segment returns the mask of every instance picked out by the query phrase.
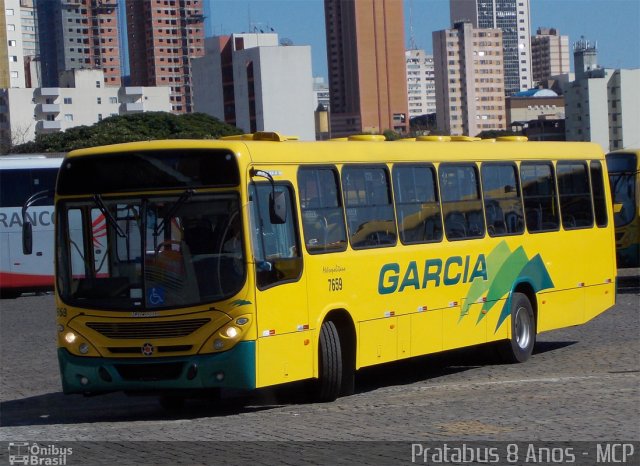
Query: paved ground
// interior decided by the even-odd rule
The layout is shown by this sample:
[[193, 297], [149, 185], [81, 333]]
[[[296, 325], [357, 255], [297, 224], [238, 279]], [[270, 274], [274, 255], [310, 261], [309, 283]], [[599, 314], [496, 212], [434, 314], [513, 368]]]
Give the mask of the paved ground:
[[[565, 462], [571, 452], [555, 441], [635, 442], [634, 456], [624, 458], [640, 464], [640, 288], [637, 268], [623, 273], [617, 306], [584, 326], [540, 334], [533, 358], [523, 365], [500, 365], [490, 363], [491, 353], [482, 349], [463, 350], [362, 371], [357, 375], [357, 394], [326, 404], [308, 404], [297, 400], [293, 390], [266, 390], [246, 395], [228, 396], [217, 404], [203, 399], [190, 402], [184, 411], [169, 414], [160, 408], [155, 399], [114, 394], [91, 398], [61, 395], [55, 349], [55, 328], [52, 296], [34, 296], [0, 302], [0, 442], [0, 464], [7, 464], [5, 442], [58, 442], [76, 449], [65, 464], [248, 464], [384, 464], [413, 463], [411, 442], [417, 442], [415, 454], [426, 445], [467, 442], [500, 447], [500, 464], [506, 464], [507, 446], [491, 441], [522, 442], [538, 441], [553, 447]], [[593, 453], [586, 459], [578, 455], [577, 464], [592, 464]], [[105, 443], [68, 443], [77, 440]], [[520, 454], [526, 451], [527, 443], [521, 445]]]

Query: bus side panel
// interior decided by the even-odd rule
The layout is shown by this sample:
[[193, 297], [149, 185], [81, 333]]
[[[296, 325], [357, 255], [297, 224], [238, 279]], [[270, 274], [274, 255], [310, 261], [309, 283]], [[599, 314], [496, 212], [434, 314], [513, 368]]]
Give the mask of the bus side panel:
[[615, 283], [605, 283], [607, 284], [596, 285], [587, 287], [585, 291], [587, 306], [585, 310], [585, 322], [590, 320], [603, 312], [615, 304]]
[[538, 320], [537, 331], [541, 332], [571, 326], [580, 324], [584, 322], [585, 296], [585, 288], [575, 288], [555, 292], [543, 293], [538, 293]]
[[478, 303], [471, 304], [466, 315], [460, 314], [464, 299], [456, 305], [443, 310], [443, 326], [444, 330], [443, 341], [443, 350], [465, 347], [486, 342], [487, 332], [486, 319], [478, 319], [482, 305]]
[[363, 367], [396, 360], [397, 356], [398, 336], [397, 327], [398, 321], [396, 317], [390, 317], [370, 321], [360, 322], [359, 327], [359, 349], [358, 353], [359, 367]]
[[443, 313], [443, 309], [436, 309], [410, 315], [411, 335], [411, 356], [417, 356], [442, 351], [443, 343], [442, 339]]
[[310, 332], [299, 332], [267, 337], [260, 337], [257, 341], [257, 388], [305, 379], [313, 377], [313, 369], [314, 363]]
[[507, 299], [501, 299], [494, 302], [484, 317], [487, 327], [487, 342], [503, 340], [510, 338], [510, 317], [501, 322], [500, 323], [500, 316]]

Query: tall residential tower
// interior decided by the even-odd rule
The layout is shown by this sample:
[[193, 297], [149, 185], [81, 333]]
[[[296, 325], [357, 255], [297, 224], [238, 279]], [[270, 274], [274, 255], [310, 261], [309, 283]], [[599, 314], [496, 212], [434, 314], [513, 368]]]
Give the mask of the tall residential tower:
[[529, 0], [450, 0], [450, 15], [452, 24], [461, 21], [470, 21], [474, 28], [493, 28], [502, 30], [504, 65], [505, 92], [508, 97], [522, 90], [526, 90], [532, 87], [530, 31], [530, 7]]
[[552, 28], [538, 28], [537, 33], [531, 38], [532, 64], [533, 83], [537, 83], [549, 79], [553, 76], [557, 76], [570, 73], [569, 38], [559, 34], [557, 30]]
[[203, 0], [126, 0], [130, 72], [132, 86], [170, 86], [171, 92], [172, 112], [177, 113], [189, 113], [193, 111], [193, 93], [191, 81], [191, 58], [204, 56], [204, 27]]
[[482, 131], [501, 130], [506, 129], [504, 83], [502, 61], [502, 31], [498, 29], [476, 29], [468, 22], [459, 22], [451, 29], [433, 32], [434, 63], [436, 72], [436, 100], [438, 128], [452, 135], [475, 136]]
[[76, 69], [95, 69], [102, 70], [104, 75], [104, 84], [108, 86], [121, 86], [121, 66], [119, 52], [118, 23], [117, 10], [118, 0], [36, 0], [42, 79], [43, 87], [57, 87], [59, 83], [59, 74], [65, 71]]
[[342, 136], [364, 132], [381, 132], [388, 129], [405, 133], [409, 127], [404, 39], [404, 26], [402, 2], [394, 0], [324, 0], [330, 92], [331, 96], [331, 136]]

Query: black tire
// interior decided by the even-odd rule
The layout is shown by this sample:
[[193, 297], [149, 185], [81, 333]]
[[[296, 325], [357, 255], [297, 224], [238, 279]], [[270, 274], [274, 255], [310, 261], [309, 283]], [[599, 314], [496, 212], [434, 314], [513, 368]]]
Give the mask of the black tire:
[[319, 346], [319, 377], [316, 389], [316, 400], [320, 402], [329, 402], [333, 401], [340, 395], [342, 387], [343, 357], [339, 335], [335, 325], [331, 320], [323, 323], [320, 331]]
[[502, 342], [498, 348], [501, 359], [507, 363], [521, 363], [527, 361], [531, 355], [535, 344], [536, 334], [536, 330], [535, 319], [532, 306], [527, 296], [522, 293], [516, 292], [512, 294], [511, 303], [511, 337], [507, 342]]

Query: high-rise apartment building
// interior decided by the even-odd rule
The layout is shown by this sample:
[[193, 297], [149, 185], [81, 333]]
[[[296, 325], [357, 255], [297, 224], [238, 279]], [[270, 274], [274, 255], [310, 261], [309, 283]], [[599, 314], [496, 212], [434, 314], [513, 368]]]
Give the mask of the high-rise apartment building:
[[402, 2], [395, 0], [324, 0], [325, 13], [329, 80], [331, 99], [331, 136], [341, 136], [364, 132], [380, 132], [389, 129], [404, 133], [409, 127], [404, 49], [404, 26]]
[[36, 64], [38, 40], [35, 10], [33, 0], [0, 0], [0, 88], [20, 88], [36, 86], [39, 84], [39, 69]]
[[305, 140], [315, 140], [313, 87], [310, 46], [279, 46], [277, 33], [245, 33], [206, 38], [206, 56], [193, 60], [193, 82], [195, 111], [210, 114], [249, 133], [260, 131], [276, 131]]
[[177, 113], [189, 113], [193, 111], [193, 93], [191, 79], [191, 59], [204, 56], [204, 27], [203, 0], [126, 0], [128, 41], [131, 85], [138, 86], [167, 86], [171, 88], [172, 112]]
[[405, 52], [407, 76], [407, 86], [409, 117], [411, 118], [436, 112], [435, 75], [433, 56], [426, 54], [424, 50], [413, 49]]
[[0, 0], [0, 39], [0, 88], [17, 87], [25, 87], [24, 58], [23, 54], [22, 33], [22, 22], [20, 12], [20, 0]]
[[568, 36], [560, 35], [556, 29], [552, 28], [538, 28], [536, 35], [532, 36], [531, 41], [532, 69], [533, 82], [538, 83], [549, 79], [553, 76], [557, 76], [570, 73], [569, 40]]
[[460, 135], [475, 136], [483, 130], [506, 130], [503, 59], [502, 31], [498, 29], [475, 29], [470, 22], [458, 22], [450, 29], [433, 32], [433, 42], [436, 82], [437, 127], [452, 135]]
[[532, 87], [530, 31], [530, 7], [529, 0], [450, 0], [450, 15], [452, 24], [461, 21], [470, 21], [475, 28], [496, 28], [501, 30], [503, 43], [505, 91], [507, 96], [512, 95], [522, 90], [526, 90]]
[[38, 27], [42, 80], [42, 85], [46, 87], [56, 87], [59, 83], [59, 74], [67, 70], [80, 69], [95, 69], [102, 70], [104, 75], [104, 84], [108, 86], [121, 86], [121, 65], [119, 53], [118, 23], [117, 10], [119, 5], [117, 0], [36, 0], [36, 7], [38, 14]]
[[20, 8], [23, 54], [24, 60], [25, 82], [25, 87], [38, 87], [40, 83], [39, 41], [37, 31], [37, 13], [34, 0], [20, 0]]

